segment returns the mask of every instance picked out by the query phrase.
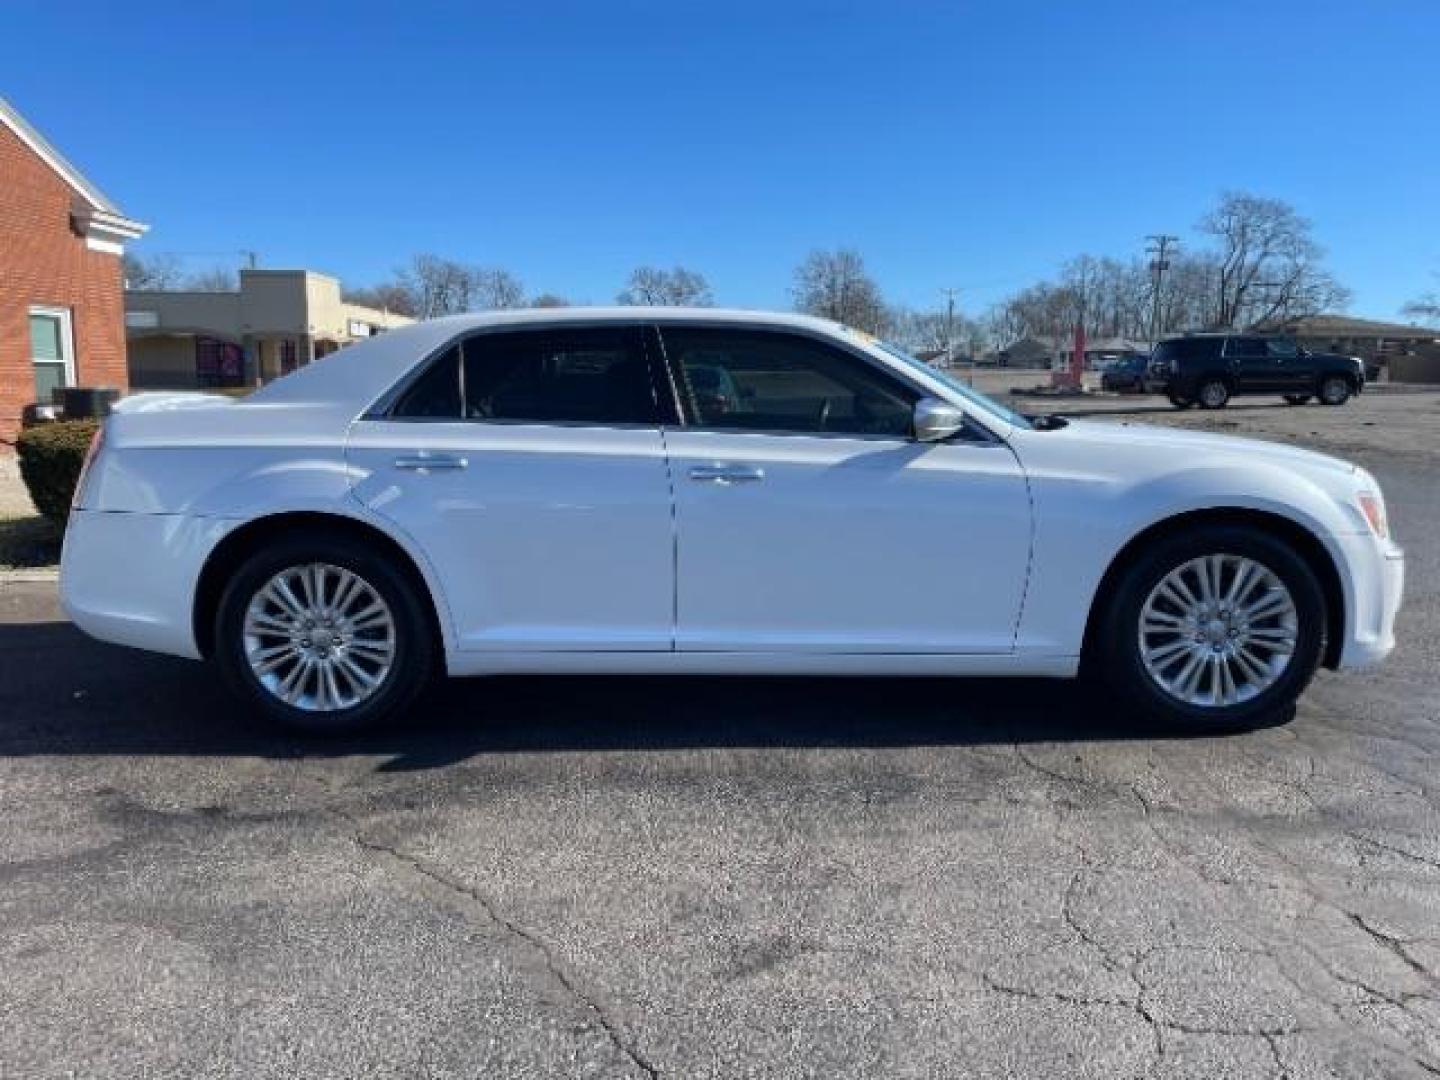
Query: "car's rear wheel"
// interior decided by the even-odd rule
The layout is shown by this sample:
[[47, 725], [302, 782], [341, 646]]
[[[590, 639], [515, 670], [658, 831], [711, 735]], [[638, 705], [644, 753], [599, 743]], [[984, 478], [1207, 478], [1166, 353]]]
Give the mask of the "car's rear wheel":
[[1240, 730], [1290, 718], [1295, 700], [1314, 675], [1324, 649], [1325, 599], [1313, 569], [1291, 546], [1265, 532], [1238, 526], [1207, 526], [1174, 535], [1154, 544], [1126, 567], [1107, 598], [1094, 640], [1097, 661], [1108, 685], [1137, 712], [1194, 730]]
[[1211, 379], [1201, 384], [1198, 391], [1198, 400], [1201, 407], [1205, 409], [1217, 409], [1225, 407], [1230, 397], [1230, 388], [1223, 380]]
[[1352, 391], [1350, 382], [1342, 376], [1326, 376], [1320, 383], [1318, 395], [1321, 402], [1328, 406], [1336, 406], [1343, 405], [1351, 395]]
[[300, 536], [256, 551], [242, 564], [221, 597], [216, 616], [215, 657], [228, 686], [266, 718], [291, 729], [314, 733], [347, 734], [375, 726], [401, 713], [428, 684], [435, 666], [436, 646], [424, 606], [408, 578], [371, 547], [347, 536]]
[[1311, 395], [1307, 394], [1289, 394], [1284, 396], [1284, 401], [1291, 406], [1301, 406], [1307, 403], [1310, 399]]

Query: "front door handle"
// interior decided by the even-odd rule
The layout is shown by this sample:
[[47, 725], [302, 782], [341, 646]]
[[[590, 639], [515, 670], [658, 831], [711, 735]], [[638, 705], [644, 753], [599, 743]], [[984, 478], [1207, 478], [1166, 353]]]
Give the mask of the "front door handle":
[[459, 455], [421, 451], [416, 453], [397, 456], [393, 463], [396, 469], [418, 471], [465, 469], [468, 463], [467, 459]]
[[762, 469], [754, 466], [726, 464], [696, 465], [689, 470], [689, 476], [692, 481], [726, 484], [763, 481], [764, 473]]

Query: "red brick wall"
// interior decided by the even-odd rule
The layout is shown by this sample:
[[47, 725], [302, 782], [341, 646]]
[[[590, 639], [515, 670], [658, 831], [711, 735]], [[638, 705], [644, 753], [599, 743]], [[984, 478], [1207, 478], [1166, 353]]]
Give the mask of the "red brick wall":
[[27, 313], [32, 304], [66, 307], [72, 311], [76, 385], [127, 386], [122, 283], [119, 256], [89, 250], [70, 225], [70, 213], [75, 191], [5, 125], [0, 123], [0, 453], [10, 451], [23, 407], [35, 399]]

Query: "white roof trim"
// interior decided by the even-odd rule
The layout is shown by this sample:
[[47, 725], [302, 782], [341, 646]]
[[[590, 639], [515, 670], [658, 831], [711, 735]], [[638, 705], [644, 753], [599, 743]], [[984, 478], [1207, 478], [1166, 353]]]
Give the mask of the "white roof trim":
[[[102, 212], [115, 219], [128, 222], [118, 207], [68, 161], [2, 97], [0, 97], [0, 121], [59, 175], [96, 211]], [[143, 232], [146, 227], [133, 222]]]

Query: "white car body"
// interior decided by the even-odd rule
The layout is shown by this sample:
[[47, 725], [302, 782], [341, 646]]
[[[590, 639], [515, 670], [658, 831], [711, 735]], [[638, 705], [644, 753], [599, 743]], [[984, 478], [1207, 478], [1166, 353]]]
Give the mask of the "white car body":
[[[749, 312], [623, 308], [493, 313], [422, 322], [347, 348], [238, 401], [194, 396], [169, 403], [153, 396], [111, 417], [70, 516], [62, 564], [63, 606], [81, 629], [104, 640], [194, 659], [206, 653], [201, 575], [227, 537], [278, 515], [324, 515], [380, 532], [411, 559], [428, 586], [450, 675], [514, 672], [732, 672], [1074, 676], [1097, 590], [1127, 544], [1177, 515], [1246, 511], [1311, 538], [1325, 551], [1340, 612], [1331, 629], [1327, 663], [1344, 668], [1375, 663], [1391, 649], [1404, 572], [1401, 551], [1368, 524], [1357, 497], [1379, 489], [1363, 469], [1319, 454], [1252, 440], [1080, 420], [1054, 430], [1032, 430], [980, 406], [937, 373], [911, 368], [865, 336], [814, 318]], [[958, 406], [986, 437], [978, 440], [923, 443], [907, 438], [738, 432], [682, 426], [402, 421], [370, 416], [373, 407], [424, 358], [463, 334], [538, 326], [671, 325], [678, 323], [767, 329], [821, 337], [888, 369], [929, 396]], [[752, 469], [759, 482], [713, 482], [713, 467]], [[464, 462], [465, 468], [414, 468], [424, 455]]]

